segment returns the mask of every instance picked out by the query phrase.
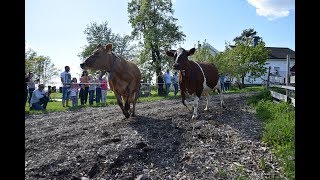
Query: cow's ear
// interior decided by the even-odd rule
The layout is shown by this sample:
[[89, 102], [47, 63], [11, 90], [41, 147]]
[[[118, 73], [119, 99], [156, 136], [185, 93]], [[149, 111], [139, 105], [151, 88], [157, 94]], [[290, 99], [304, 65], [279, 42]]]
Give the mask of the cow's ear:
[[110, 43], [109, 42], [106, 46], [106, 50], [109, 51], [113, 50], [112, 49], [112, 44]]
[[168, 50], [167, 52], [166, 50], [166, 55], [170, 57], [174, 57], [175, 50]]
[[191, 48], [188, 52], [188, 56], [193, 55], [195, 51], [195, 48]]
[[104, 47], [100, 44], [98, 44], [96, 48], [97, 49], [101, 47]]

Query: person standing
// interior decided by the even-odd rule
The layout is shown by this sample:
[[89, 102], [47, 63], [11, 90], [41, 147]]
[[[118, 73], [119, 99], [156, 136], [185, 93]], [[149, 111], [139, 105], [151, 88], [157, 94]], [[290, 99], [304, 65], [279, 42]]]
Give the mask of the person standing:
[[28, 89], [29, 75], [25, 73], [25, 105], [26, 107], [26, 103], [28, 100]]
[[221, 89], [224, 93], [225, 89], [225, 75], [221, 73], [220, 78]]
[[174, 72], [174, 74], [172, 78], [172, 83], [174, 87], [174, 95], [175, 97], [178, 92], [178, 77], [177, 72], [178, 71]]
[[157, 76], [158, 91], [158, 95], [161, 96], [164, 94], [164, 90], [163, 87], [164, 83], [163, 76], [162, 72], [160, 70], [158, 77]]
[[81, 77], [80, 78], [80, 89], [79, 96], [81, 105], [85, 105], [87, 103], [88, 95], [89, 84], [88, 83], [88, 73], [85, 69], [82, 73]]
[[77, 83], [77, 79], [74, 77], [71, 82], [70, 93], [70, 98], [72, 102], [72, 107], [78, 106], [78, 98], [79, 84]]
[[102, 76], [100, 71], [99, 73], [97, 73], [96, 77], [96, 81], [94, 82], [98, 83], [96, 85], [96, 97], [95, 101], [96, 99], [96, 104], [100, 103], [102, 96], [101, 88]]
[[108, 84], [107, 77], [105, 74], [102, 78], [101, 87], [101, 101], [105, 106], [106, 104], [107, 96]]
[[231, 82], [230, 77], [228, 74], [225, 78], [226, 80], [224, 85], [225, 87], [225, 92], [228, 91], [229, 91], [230, 86]]
[[168, 68], [166, 72], [164, 75], [163, 74], [166, 90], [166, 94], [164, 95], [168, 96], [169, 92], [169, 89], [171, 85], [171, 78], [170, 73]]
[[31, 105], [30, 110], [46, 110], [46, 107], [49, 100], [48, 93], [44, 91], [44, 84], [39, 84], [38, 89], [37, 89], [33, 91], [32, 96], [30, 101]]
[[34, 81], [36, 80], [33, 79], [34, 75], [32, 72], [29, 72], [29, 76], [28, 87], [28, 91], [29, 95], [28, 102], [30, 104], [30, 108], [31, 106], [30, 102], [32, 95], [32, 94], [35, 89], [35, 84], [38, 83], [38, 80]]
[[89, 105], [91, 106], [93, 105], [94, 97], [96, 86], [95, 80], [94, 79], [92, 75], [89, 75], [88, 78], [89, 78], [88, 83], [89, 81], [89, 90], [88, 88], [89, 96]]
[[60, 78], [63, 86], [62, 89], [62, 103], [63, 107], [69, 107], [68, 103], [69, 99], [70, 92], [71, 78], [70, 68], [69, 66], [65, 66], [65, 71], [60, 74]]

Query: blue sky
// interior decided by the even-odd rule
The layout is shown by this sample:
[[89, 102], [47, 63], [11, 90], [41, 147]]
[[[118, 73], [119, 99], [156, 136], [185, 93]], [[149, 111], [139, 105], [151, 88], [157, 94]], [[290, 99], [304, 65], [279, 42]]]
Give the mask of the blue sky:
[[[223, 51], [225, 46], [225, 42], [233, 43], [233, 39], [241, 34], [244, 29], [253, 28], [257, 33], [266, 42], [266, 46], [273, 47], [287, 47], [295, 51], [295, 0], [289, 0], [195, 0], [173, 0], [174, 17], [178, 19], [177, 23], [186, 36], [186, 40], [179, 45], [186, 49], [192, 48], [199, 40], [201, 43], [205, 40], [218, 50]], [[73, 77], [79, 77], [81, 70], [79, 66], [81, 59], [77, 56], [81, 51], [83, 46], [87, 45], [86, 37], [84, 33], [86, 26], [93, 22], [100, 24], [106, 20], [113, 33], [118, 33], [121, 35], [129, 35], [132, 29], [129, 21], [127, 10], [128, 0], [27, 0], [25, 3], [25, 38], [27, 46], [37, 52], [38, 55], [48, 56], [58, 69], [62, 72], [65, 65], [69, 65], [71, 69], [71, 73]], [[59, 83], [58, 77], [56, 82]]]

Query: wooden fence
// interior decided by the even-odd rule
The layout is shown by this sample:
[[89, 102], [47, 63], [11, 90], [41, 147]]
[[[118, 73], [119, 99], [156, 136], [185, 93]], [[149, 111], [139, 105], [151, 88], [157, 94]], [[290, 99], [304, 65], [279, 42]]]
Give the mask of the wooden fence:
[[[272, 76], [270, 75], [270, 71], [271, 67], [269, 67], [267, 83], [266, 82], [267, 87], [270, 91], [272, 97], [278, 100], [289, 102], [295, 107], [295, 76], [291, 76], [290, 74], [290, 70], [289, 61], [290, 57], [291, 56], [287, 55], [287, 70], [286, 77]], [[268, 87], [276, 87], [287, 90], [286, 91], [286, 93], [284, 94], [271, 90], [272, 89]]]

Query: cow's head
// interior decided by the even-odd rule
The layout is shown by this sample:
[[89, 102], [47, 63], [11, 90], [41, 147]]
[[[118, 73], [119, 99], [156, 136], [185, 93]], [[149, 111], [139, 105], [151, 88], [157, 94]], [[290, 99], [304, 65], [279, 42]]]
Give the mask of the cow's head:
[[176, 70], [185, 70], [187, 66], [188, 58], [188, 56], [193, 55], [195, 51], [195, 48], [191, 48], [190, 50], [186, 50], [182, 48], [178, 48], [177, 50], [172, 50], [166, 51], [166, 55], [170, 57], [173, 57], [175, 61], [175, 63], [173, 67]]
[[83, 69], [102, 70], [105, 70], [110, 64], [113, 60], [114, 57], [112, 55], [112, 44], [110, 43], [105, 46], [105, 47], [100, 44], [96, 47], [92, 54], [79, 66]]

